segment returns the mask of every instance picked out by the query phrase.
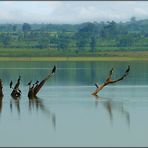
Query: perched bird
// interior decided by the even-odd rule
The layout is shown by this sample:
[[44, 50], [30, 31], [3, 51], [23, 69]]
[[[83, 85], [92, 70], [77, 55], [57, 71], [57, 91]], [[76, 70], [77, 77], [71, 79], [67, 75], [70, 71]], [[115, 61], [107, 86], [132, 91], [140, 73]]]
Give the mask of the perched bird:
[[36, 86], [39, 82], [38, 79], [35, 83]]
[[20, 89], [18, 89], [18, 92], [21, 94], [22, 93]]
[[34, 89], [34, 85], [36, 84], [33, 84], [31, 88], [32, 89]]
[[39, 85], [38, 83], [40, 82], [37, 80], [34, 85], [35, 85], [34, 89], [37, 89]]
[[22, 76], [19, 76], [18, 81], [20, 81], [21, 77]]
[[52, 70], [52, 74], [54, 74], [56, 71], [56, 67], [55, 64]]
[[99, 87], [97, 83], [94, 84], [98, 89]]
[[13, 82], [11, 80], [10, 84], [10, 88], [12, 88]]
[[128, 65], [128, 67], [126, 71], [127, 74], [130, 70], [130, 65]]
[[31, 85], [32, 81], [31, 79], [31, 81], [26, 85]]

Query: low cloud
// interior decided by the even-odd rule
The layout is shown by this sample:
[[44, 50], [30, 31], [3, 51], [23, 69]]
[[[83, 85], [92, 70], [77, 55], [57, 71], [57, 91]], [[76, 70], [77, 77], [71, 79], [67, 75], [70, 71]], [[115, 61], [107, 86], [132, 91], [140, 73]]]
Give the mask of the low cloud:
[[132, 16], [134, 16], [138, 19], [148, 18], [148, 2], [142, 1], [88, 1], [37, 1], [1, 1], [0, 4], [0, 23], [21, 23], [25, 22], [32, 23], [79, 23], [89, 21], [105, 21], [109, 20], [121, 21], [125, 21], [129, 20]]

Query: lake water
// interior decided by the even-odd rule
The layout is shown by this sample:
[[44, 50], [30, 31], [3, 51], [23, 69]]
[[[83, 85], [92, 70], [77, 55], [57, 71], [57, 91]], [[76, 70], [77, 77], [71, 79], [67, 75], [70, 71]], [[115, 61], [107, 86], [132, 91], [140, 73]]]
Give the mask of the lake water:
[[[0, 62], [0, 76], [3, 81], [3, 85], [4, 97], [2, 101], [0, 101], [0, 146], [86, 146], [148, 146], [148, 62], [142, 62], [138, 61], [136, 62]], [[25, 85], [31, 80], [35, 81], [38, 80], [42, 80], [53, 66], [53, 65], [57, 65], [57, 71], [55, 76], [48, 80], [48, 81], [39, 93], [37, 100], [29, 100], [27, 96], [28, 87]], [[91, 96], [91, 94], [95, 89], [94, 82], [103, 83], [107, 76], [110, 69], [113, 67], [115, 68], [113, 78], [117, 78], [122, 74], [129, 64], [131, 65], [131, 70], [128, 76], [124, 80], [112, 85], [110, 85], [103, 89], [97, 97]], [[20, 74], [22, 78], [20, 87], [22, 92], [22, 96], [20, 100], [15, 100], [11, 98], [9, 84], [11, 80], [16, 81]]]

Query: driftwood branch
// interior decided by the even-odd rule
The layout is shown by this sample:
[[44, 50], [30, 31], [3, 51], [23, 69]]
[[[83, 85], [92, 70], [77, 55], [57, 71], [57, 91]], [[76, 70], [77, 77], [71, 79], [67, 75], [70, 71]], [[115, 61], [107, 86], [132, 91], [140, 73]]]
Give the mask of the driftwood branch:
[[31, 99], [36, 97], [38, 93], [49, 78], [55, 74], [56, 70], [56, 66], [54, 66], [52, 70], [53, 71], [50, 71], [48, 75], [39, 83], [39, 81], [35, 81], [37, 82], [31, 86], [32, 81], [31, 80], [28, 84], [29, 86], [28, 97]]
[[119, 78], [115, 80], [112, 80], [113, 68], [110, 70], [108, 78], [106, 80], [102, 85], [98, 86], [98, 84], [96, 84], [94, 85], [98, 88], [91, 94], [94, 95], [96, 96], [97, 94], [98, 93], [106, 86], [110, 84], [112, 84], [120, 81], [124, 79], [128, 74], [130, 70], [130, 66], [128, 66], [128, 67], [123, 75]]

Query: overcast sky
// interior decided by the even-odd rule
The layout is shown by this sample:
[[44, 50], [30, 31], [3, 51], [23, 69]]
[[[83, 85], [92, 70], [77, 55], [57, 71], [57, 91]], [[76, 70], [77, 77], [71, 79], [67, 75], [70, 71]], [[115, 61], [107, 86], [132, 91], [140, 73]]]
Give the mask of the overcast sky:
[[110, 20], [119, 21], [125, 21], [129, 20], [132, 16], [134, 16], [138, 19], [148, 19], [148, 2], [146, 1], [0, 1], [0, 23], [22, 23], [26, 22], [31, 23], [66, 23], [73, 24], [85, 22], [90, 21], [92, 22], [97, 21], [97, 22], [102, 21], [112, 21]]

